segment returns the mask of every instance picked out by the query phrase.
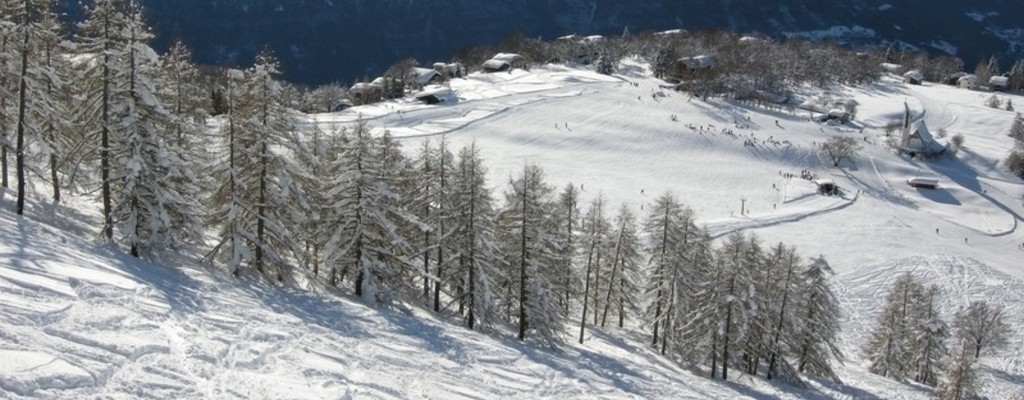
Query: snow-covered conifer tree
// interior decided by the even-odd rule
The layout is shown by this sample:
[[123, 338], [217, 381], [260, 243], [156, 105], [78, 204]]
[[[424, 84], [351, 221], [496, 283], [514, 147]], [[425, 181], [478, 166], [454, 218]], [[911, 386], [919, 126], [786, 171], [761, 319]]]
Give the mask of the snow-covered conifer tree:
[[497, 260], [500, 255], [496, 238], [495, 211], [493, 196], [486, 184], [486, 170], [475, 144], [460, 150], [457, 165], [457, 173], [452, 183], [454, 197], [452, 210], [457, 210], [453, 215], [452, 224], [455, 228], [451, 240], [459, 250], [456, 268], [453, 275], [459, 279], [465, 289], [462, 295], [466, 311], [466, 326], [470, 329], [474, 329], [478, 326], [486, 327], [497, 321], [497, 295], [494, 291], [495, 287], [495, 279], [498, 275]]
[[434, 175], [428, 178], [434, 180], [435, 188], [430, 197], [434, 210], [432, 222], [434, 223], [432, 227], [435, 231], [434, 239], [436, 244], [436, 268], [433, 274], [437, 280], [433, 288], [433, 301], [435, 313], [441, 311], [441, 294], [445, 286], [454, 287], [457, 292], [456, 296], [460, 301], [460, 313], [465, 304], [461, 303], [462, 294], [465, 290], [460, 281], [452, 278], [451, 269], [458, 250], [452, 239], [452, 232], [456, 227], [451, 219], [456, 210], [452, 203], [453, 190], [452, 182], [455, 175], [454, 156], [448, 149], [446, 138], [441, 138], [434, 156]]
[[991, 306], [985, 301], [972, 301], [966, 310], [962, 310], [955, 316], [953, 324], [958, 338], [966, 340], [970, 350], [976, 359], [984, 352], [998, 350], [1007, 345], [1007, 339], [1011, 331], [1005, 320], [1005, 310], [1003, 306]]
[[922, 290], [921, 284], [910, 274], [906, 273], [899, 277], [887, 295], [885, 305], [877, 320], [877, 325], [865, 350], [867, 356], [871, 363], [869, 370], [874, 373], [901, 381], [905, 380], [913, 371], [914, 367], [912, 361], [911, 323], [910, 319], [913, 315], [915, 300], [919, 297]]
[[80, 96], [85, 100], [77, 109], [78, 113], [75, 117], [86, 127], [85, 135], [91, 142], [88, 152], [97, 152], [99, 156], [100, 193], [103, 219], [102, 234], [107, 240], [113, 240], [114, 230], [112, 179], [113, 157], [111, 144], [118, 139], [120, 122], [115, 117], [115, 105], [128, 96], [127, 86], [129, 81], [125, 67], [129, 49], [124, 42], [129, 9], [127, 0], [95, 0], [86, 11], [87, 17], [78, 27], [77, 51], [86, 59], [82, 61], [83, 70], [75, 78], [79, 83]]
[[[789, 369], [783, 364], [788, 362], [784, 357], [791, 353], [794, 348], [798, 347], [794, 332], [798, 331], [799, 325], [798, 306], [801, 299], [799, 291], [801, 287], [801, 276], [800, 272], [801, 262], [800, 257], [796, 254], [796, 250], [779, 243], [770, 252], [768, 257], [773, 267], [773, 274], [775, 278], [771, 290], [766, 297], [771, 299], [765, 311], [768, 320], [767, 325], [765, 346], [768, 365], [766, 377], [772, 380], [780, 371], [785, 372]], [[778, 368], [781, 364], [784, 368]]]
[[916, 319], [917, 323], [913, 328], [914, 351], [913, 351], [915, 370], [914, 381], [934, 387], [938, 381], [938, 373], [948, 351], [945, 343], [949, 336], [949, 327], [943, 320], [939, 312], [937, 303], [941, 294], [941, 289], [937, 285], [933, 285], [923, 292], [916, 308], [918, 315]]
[[[679, 262], [677, 256], [679, 219], [681, 219], [681, 207], [671, 194], [666, 193], [656, 200], [643, 226], [644, 232], [648, 239], [645, 250], [649, 256], [646, 293], [648, 298], [647, 323], [651, 325], [652, 331], [652, 346], [657, 346], [659, 342], [659, 336], [667, 327], [671, 319], [671, 312], [668, 305], [670, 301], [674, 283], [673, 278]], [[668, 340], [664, 338], [660, 339], [664, 342]]]
[[839, 301], [831, 285], [831, 277], [834, 273], [824, 256], [819, 256], [810, 259], [809, 265], [800, 273], [799, 299], [795, 324], [797, 328], [793, 342], [799, 371], [805, 373], [838, 381], [838, 377], [832, 366], [832, 361], [843, 361], [843, 355], [838, 346], [841, 313]]
[[196, 140], [200, 129], [199, 124], [205, 122], [207, 115], [206, 96], [200, 85], [200, 77], [198, 68], [192, 63], [192, 53], [184, 43], [176, 41], [171, 46], [167, 53], [160, 58], [160, 70], [161, 78], [158, 96], [166, 107], [172, 116], [173, 142], [175, 147], [190, 150]]
[[[44, 0], [12, 0], [3, 3], [2, 39], [6, 42], [4, 52], [13, 55], [13, 61], [4, 53], [2, 66], [13, 66], [12, 70], [1, 71], [5, 76], [3, 89], [14, 89], [16, 93], [0, 93], [5, 100], [11, 96], [15, 115], [11, 119], [15, 128], [15, 143], [13, 147], [16, 166], [17, 188], [16, 214], [24, 214], [27, 185], [29, 142], [46, 142], [54, 132], [48, 129], [49, 120], [66, 118], [58, 114], [59, 104], [51, 88], [61, 84], [50, 56], [52, 49], [57, 46], [59, 32], [52, 9], [54, 3]], [[4, 149], [10, 147], [4, 125], [0, 125], [4, 132], [0, 140]], [[4, 182], [6, 187], [6, 154], [4, 154]]]
[[329, 238], [328, 227], [328, 217], [331, 211], [327, 208], [330, 177], [338, 175], [340, 166], [339, 158], [345, 149], [345, 135], [336, 126], [327, 131], [319, 124], [314, 124], [309, 132], [300, 140], [296, 140], [295, 158], [301, 173], [296, 177], [305, 191], [309, 206], [295, 237], [297, 242], [301, 242], [303, 247], [302, 263], [313, 279], [319, 279], [323, 276], [325, 268], [325, 248]]
[[711, 328], [711, 375], [715, 377], [717, 364], [721, 361], [721, 376], [723, 380], [728, 380], [728, 367], [733, 364], [737, 364], [738, 358], [735, 353], [737, 348], [744, 343], [753, 304], [753, 279], [748, 261], [754, 239], [748, 239], [743, 233], [737, 232], [727, 237], [726, 241], [717, 251], [715, 266], [711, 279], [707, 280], [702, 290], [706, 291], [705, 297], [701, 300], [703, 309], [693, 318], [698, 325], [702, 321], [709, 321]]
[[212, 222], [220, 226], [218, 242], [209, 255], [224, 258], [228, 267], [237, 277], [245, 267], [250, 267], [267, 277], [282, 281], [290, 274], [291, 258], [296, 253], [294, 232], [301, 224], [307, 202], [298, 177], [301, 173], [292, 157], [286, 152], [294, 150], [292, 111], [285, 108], [278, 94], [281, 88], [274, 76], [279, 74], [277, 61], [271, 54], [264, 52], [257, 56], [254, 65], [246, 71], [229, 71], [226, 90], [230, 105], [226, 123], [223, 129], [225, 147], [221, 161], [216, 171], [222, 184], [216, 191], [213, 201], [214, 209]]
[[584, 232], [580, 240], [581, 245], [585, 246], [584, 283], [584, 289], [582, 295], [582, 310], [579, 343], [583, 344], [589, 308], [593, 304], [595, 311], [598, 305], [596, 289], [592, 290], [592, 285], [596, 286], [598, 269], [606, 247], [605, 243], [610, 230], [610, 225], [604, 215], [603, 211], [604, 197], [600, 192], [597, 197], [592, 201], [584, 219]]
[[962, 339], [956, 348], [953, 362], [947, 363], [943, 376], [935, 390], [934, 395], [935, 400], [973, 400], [978, 398], [978, 382], [976, 369], [974, 365], [975, 359], [972, 355], [972, 345], [969, 340]]
[[501, 241], [508, 261], [506, 265], [506, 293], [512, 297], [504, 300], [513, 304], [517, 311], [515, 317], [518, 324], [518, 339], [525, 340], [529, 331], [535, 333], [542, 342], [559, 343], [563, 317], [554, 288], [557, 277], [554, 266], [558, 258], [556, 226], [552, 223], [555, 204], [552, 198], [554, 189], [545, 182], [543, 170], [535, 165], [528, 165], [524, 167], [523, 175], [511, 181], [506, 195], [505, 207], [500, 216]]
[[643, 261], [641, 253], [642, 245], [639, 236], [637, 218], [627, 205], [623, 204], [615, 218], [614, 226], [615, 230], [612, 234], [614, 238], [614, 249], [610, 254], [607, 267], [602, 270], [608, 274], [603, 279], [605, 291], [601, 314], [601, 326], [605, 327], [610, 310], [615, 309], [618, 316], [618, 324], [620, 328], [624, 327], [624, 320], [627, 312], [633, 313], [640, 308], [639, 304], [634, 300], [639, 289], [638, 281], [640, 272], [640, 266]]
[[160, 103], [155, 95], [158, 76], [156, 54], [147, 44], [151, 36], [142, 18], [141, 9], [134, 6], [125, 22], [124, 38], [127, 49], [126, 69], [127, 91], [125, 96], [118, 96], [112, 104], [113, 118], [119, 122], [119, 133], [110, 144], [114, 158], [111, 177], [117, 182], [112, 188], [114, 199], [113, 217], [123, 241], [129, 246], [131, 255], [138, 257], [155, 255], [163, 251], [179, 248], [187, 242], [197, 241], [201, 237], [202, 225], [196, 212], [198, 207], [194, 199], [199, 190], [195, 184], [194, 165], [186, 161], [172, 144], [173, 138], [166, 137], [173, 117]]
[[366, 124], [360, 121], [348, 134], [348, 142], [345, 152], [338, 160], [340, 164], [338, 172], [326, 185], [328, 189], [325, 214], [330, 238], [325, 249], [327, 262], [332, 266], [330, 281], [335, 285], [350, 273], [354, 274], [354, 292], [366, 302], [391, 303], [404, 284], [400, 275], [402, 271], [413, 268], [408, 259], [412, 248], [398, 227], [403, 224], [415, 222], [415, 218], [400, 207], [400, 198], [392, 189], [388, 179], [391, 173], [384, 170], [385, 147], [379, 138], [374, 137]]
[[431, 257], [435, 248], [436, 237], [433, 232], [437, 215], [435, 211], [436, 206], [433, 202], [435, 197], [436, 187], [435, 172], [436, 162], [432, 145], [430, 140], [424, 140], [413, 162], [413, 168], [420, 178], [413, 181], [405, 199], [406, 209], [415, 216], [422, 223], [432, 228], [423, 230], [413, 229], [406, 233], [417, 247], [422, 261], [422, 271], [423, 295], [425, 302], [429, 303], [432, 285], [431, 270]]
[[571, 300], [577, 296], [578, 288], [578, 281], [574, 263], [577, 250], [577, 232], [579, 228], [580, 212], [578, 207], [579, 199], [579, 190], [574, 184], [568, 183], [559, 195], [556, 214], [561, 219], [557, 222], [558, 226], [559, 256], [555, 266], [557, 273], [561, 278], [557, 282], [560, 295], [559, 301], [565, 312], [569, 312]]

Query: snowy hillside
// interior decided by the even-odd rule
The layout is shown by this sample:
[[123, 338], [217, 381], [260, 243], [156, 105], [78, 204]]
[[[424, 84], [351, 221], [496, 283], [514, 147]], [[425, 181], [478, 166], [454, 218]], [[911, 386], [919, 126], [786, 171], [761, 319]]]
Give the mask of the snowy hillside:
[[[671, 191], [696, 211], [700, 220], [717, 238], [742, 229], [758, 233], [767, 243], [786, 242], [807, 256], [823, 254], [837, 271], [837, 286], [844, 312], [842, 346], [848, 361], [838, 369], [844, 384], [813, 380], [805, 390], [744, 375], [724, 383], [678, 367], [648, 348], [649, 334], [640, 328], [589, 331], [585, 344], [548, 349], [520, 343], [503, 332], [489, 335], [470, 331], [418, 308], [408, 312], [368, 307], [344, 293], [313, 293], [279, 288], [210, 271], [193, 259], [174, 260], [163, 266], [144, 263], [96, 242], [98, 219], [89, 200], [58, 207], [36, 202], [31, 215], [53, 215], [44, 220], [14, 217], [9, 193], [0, 204], [0, 398], [214, 398], [219, 399], [400, 398], [655, 398], [674, 399], [793, 398], [926, 399], [931, 388], [895, 382], [869, 373], [862, 352], [888, 287], [905, 270], [944, 288], [943, 311], [948, 318], [970, 299], [1005, 305], [1014, 331], [1007, 351], [982, 358], [982, 392], [994, 400], [1024, 394], [1024, 233], [1024, 184], [1001, 165], [1011, 142], [1007, 135], [1014, 113], [983, 106], [989, 94], [933, 85], [909, 87], [892, 79], [864, 88], [800, 94], [855, 99], [860, 105], [855, 122], [838, 128], [809, 121], [807, 111], [771, 110], [716, 100], [704, 102], [661, 87], [643, 65], [627, 63], [615, 77], [556, 66], [452, 80], [457, 103], [425, 106], [410, 99], [315, 116], [310, 123], [345, 126], [361, 119], [402, 139], [405, 150], [415, 149], [423, 139], [445, 136], [455, 147], [476, 142], [490, 170], [490, 184], [499, 191], [529, 162], [544, 167], [554, 185], [578, 184], [587, 200], [600, 192], [641, 212], [662, 192]], [[886, 124], [901, 117], [904, 101], [917, 113], [924, 112], [931, 131], [965, 135], [964, 147], [955, 159], [925, 162], [896, 155], [884, 146]], [[854, 161], [836, 169], [814, 149], [833, 135], [853, 135], [864, 147]], [[840, 197], [822, 197], [801, 172], [833, 180], [843, 189]], [[914, 189], [904, 182], [911, 176], [936, 176], [941, 182], [938, 190]], [[1024, 97], [1005, 95], [1024, 106]]]

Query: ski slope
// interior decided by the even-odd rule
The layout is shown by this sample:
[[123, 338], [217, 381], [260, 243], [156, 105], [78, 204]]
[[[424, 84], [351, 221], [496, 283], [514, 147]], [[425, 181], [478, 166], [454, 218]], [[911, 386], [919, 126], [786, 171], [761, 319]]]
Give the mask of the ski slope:
[[[999, 164], [1011, 142], [1006, 135], [1013, 113], [983, 107], [987, 94], [934, 85], [908, 87], [892, 79], [861, 88], [835, 88], [830, 95], [856, 99], [861, 105], [855, 123], [837, 128], [810, 122], [806, 111], [774, 111], [717, 100], [705, 102], [663, 88], [641, 64], [627, 62], [614, 77], [555, 65], [451, 81], [458, 103], [428, 106], [406, 99], [313, 116], [308, 123], [339, 127], [365, 120], [377, 131], [387, 130], [413, 152], [422, 140], [448, 139], [452, 149], [475, 142], [489, 166], [491, 185], [498, 191], [529, 162], [544, 166], [552, 185], [578, 184], [588, 200], [602, 192], [612, 203], [625, 203], [639, 212], [658, 195], [669, 190], [696, 210], [702, 223], [717, 237], [741, 230], [755, 231], [766, 242], [785, 241], [807, 256], [823, 254], [838, 273], [836, 280], [844, 311], [842, 346], [848, 361], [839, 369], [843, 384], [812, 380], [806, 390], [744, 376], [724, 383], [675, 366], [646, 347], [649, 337], [641, 328], [589, 330], [586, 342], [553, 349], [519, 343], [506, 334], [481, 334], [415, 307], [410, 311], [370, 308], [343, 293], [307, 292], [236, 279], [204, 268], [192, 257], [155, 265], [139, 261], [96, 241], [96, 205], [81, 198], [64, 207], [32, 201], [28, 219], [13, 216], [11, 195], [0, 196], [0, 376], [0, 398], [405, 399], [574, 398], [755, 399], [929, 399], [930, 388], [894, 382], [868, 373], [860, 349], [866, 341], [889, 284], [906, 270], [946, 289], [942, 305], [947, 318], [968, 300], [983, 299], [1006, 306], [1015, 331], [1008, 351], [982, 359], [984, 393], [994, 399], [1024, 394], [1024, 234], [1020, 227], [1024, 184]], [[917, 112], [925, 110], [932, 132], [963, 133], [966, 146], [955, 159], [923, 162], [898, 156], [884, 147], [884, 125], [901, 115], [904, 101]], [[814, 149], [831, 135], [854, 135], [864, 147], [854, 161], [834, 169]], [[843, 190], [841, 197], [819, 196], [813, 183], [798, 176], [803, 172], [835, 180]], [[927, 174], [941, 179], [938, 191], [918, 190], [904, 184], [908, 177]]]

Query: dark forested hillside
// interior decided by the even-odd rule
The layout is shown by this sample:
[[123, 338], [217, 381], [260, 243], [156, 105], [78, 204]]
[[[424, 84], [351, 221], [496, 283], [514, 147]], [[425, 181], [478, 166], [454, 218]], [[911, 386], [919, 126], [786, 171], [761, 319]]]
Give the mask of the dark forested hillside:
[[[449, 59], [461, 46], [496, 43], [511, 31], [547, 39], [566, 34], [621, 34], [626, 28], [633, 32], [681, 28], [695, 30], [720, 28], [745, 32], [757, 32], [777, 37], [792, 35], [864, 45], [883, 45], [894, 42], [934, 52], [955, 53], [970, 68], [979, 60], [997, 55], [1008, 61], [1019, 57], [1024, 39], [1024, 22], [1012, 18], [1024, 14], [1024, 4], [1018, 1], [986, 0], [967, 2], [952, 0], [908, 0], [888, 2], [880, 0], [815, 1], [708, 0], [627, 2], [607, 0], [516, 0], [494, 1], [460, 0], [184, 0], [170, 1], [142, 0], [158, 33], [157, 47], [165, 47], [172, 39], [182, 39], [194, 48], [200, 61], [211, 64], [243, 64], [267, 44], [280, 56], [287, 79], [300, 82], [320, 83], [378, 74], [401, 58], [412, 57], [422, 62]], [[65, 0], [71, 13], [79, 1]]]

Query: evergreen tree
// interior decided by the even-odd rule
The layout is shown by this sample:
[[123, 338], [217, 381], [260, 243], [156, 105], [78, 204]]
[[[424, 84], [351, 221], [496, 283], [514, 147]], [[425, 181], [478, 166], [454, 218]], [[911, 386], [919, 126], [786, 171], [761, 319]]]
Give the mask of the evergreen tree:
[[1009, 136], [1014, 139], [1019, 143], [1024, 142], [1024, 118], [1020, 113], [1016, 113], [1010, 129]]

